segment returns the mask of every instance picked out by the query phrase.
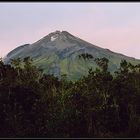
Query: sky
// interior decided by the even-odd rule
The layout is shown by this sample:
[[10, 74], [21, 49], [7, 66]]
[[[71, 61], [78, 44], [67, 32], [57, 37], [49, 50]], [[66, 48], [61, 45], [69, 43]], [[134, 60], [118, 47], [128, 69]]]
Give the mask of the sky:
[[63, 31], [67, 31], [72, 34], [76, 36], [93, 44], [103, 48], [107, 48], [115, 52], [122, 53], [122, 54], [140, 59], [140, 2], [135, 3], [129, 2], [125, 3], [113, 2], [105, 2], [107, 3], [99, 2], [53, 2], [54, 3], [48, 2], [27, 2], [14, 2], [10, 3], [6, 2], [0, 2], [0, 57], [4, 57], [10, 51], [19, 46], [27, 43], [31, 44], [42, 38], [52, 32], [58, 30]]

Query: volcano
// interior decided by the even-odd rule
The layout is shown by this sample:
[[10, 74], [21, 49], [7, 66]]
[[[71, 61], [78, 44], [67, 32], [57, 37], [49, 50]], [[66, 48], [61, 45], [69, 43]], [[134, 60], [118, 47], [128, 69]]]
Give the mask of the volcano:
[[73, 80], [79, 79], [81, 77], [88, 74], [88, 69], [90, 68], [95, 69], [98, 67], [94, 61], [92, 59], [86, 60], [82, 58], [78, 58], [80, 54], [87, 53], [91, 55], [95, 58], [101, 58], [105, 57], [110, 60], [109, 61], [109, 66], [108, 71], [113, 72], [119, 68], [121, 60], [125, 60], [132, 63], [132, 64], [136, 64], [140, 63], [140, 60], [136, 59], [135, 58], [126, 56], [122, 54], [113, 52], [108, 49], [105, 49], [92, 44], [81, 39], [73, 35], [66, 31], [56, 31], [49, 34], [36, 42], [32, 44], [26, 44], [18, 47], [13, 50], [7, 54], [7, 55], [4, 59], [4, 63], [10, 63], [11, 59], [18, 58], [18, 57], [22, 59], [29, 56], [34, 60], [33, 63], [38, 67], [42, 69], [43, 69], [44, 73], [52, 74], [55, 76], [60, 78], [62, 74], [63, 75], [66, 74], [68, 79]]

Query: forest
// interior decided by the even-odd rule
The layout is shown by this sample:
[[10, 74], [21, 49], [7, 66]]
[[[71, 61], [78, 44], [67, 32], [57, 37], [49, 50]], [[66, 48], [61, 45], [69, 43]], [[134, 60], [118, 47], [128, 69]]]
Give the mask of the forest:
[[89, 68], [88, 76], [85, 76], [74, 82], [67, 80], [67, 75], [62, 75], [61, 80], [51, 75], [45, 74], [42, 70], [33, 65], [33, 60], [29, 57], [27, 57], [22, 60], [19, 58], [11, 60], [11, 64], [4, 64], [1, 58], [0, 63], [0, 137], [2, 138], [6, 137], [11, 138], [50, 138], [127, 138], [134, 137], [132, 138], [140, 137], [140, 64], [134, 65], [124, 60], [121, 61], [120, 66], [116, 72], [112, 75], [108, 70], [108, 64], [109, 60], [105, 58], [100, 58], [96, 59], [96, 63], [100, 67], [95, 70]]

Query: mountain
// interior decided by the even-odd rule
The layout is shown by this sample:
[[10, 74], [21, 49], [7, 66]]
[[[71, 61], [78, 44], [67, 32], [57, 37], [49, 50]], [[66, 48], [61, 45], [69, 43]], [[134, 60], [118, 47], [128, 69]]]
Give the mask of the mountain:
[[88, 68], [93, 68], [94, 70], [97, 66], [95, 62], [92, 59], [88, 60], [84, 60], [83, 58], [79, 58], [79, 55], [85, 53], [91, 54], [94, 58], [100, 58], [105, 57], [109, 59], [109, 71], [114, 72], [118, 68], [120, 63], [122, 59], [124, 59], [134, 64], [136, 64], [140, 63], [140, 60], [117, 53], [113, 52], [108, 49], [105, 49], [92, 44], [85, 41], [73, 35], [66, 31], [56, 31], [49, 34], [43, 38], [32, 44], [27, 44], [20, 46], [8, 53], [4, 60], [5, 63], [10, 63], [10, 60], [18, 57], [23, 58], [29, 56], [34, 59], [34, 64], [39, 67], [43, 69], [45, 73], [53, 74], [55, 76], [59, 77], [64, 74], [67, 74], [68, 79], [75, 80], [88, 73]]

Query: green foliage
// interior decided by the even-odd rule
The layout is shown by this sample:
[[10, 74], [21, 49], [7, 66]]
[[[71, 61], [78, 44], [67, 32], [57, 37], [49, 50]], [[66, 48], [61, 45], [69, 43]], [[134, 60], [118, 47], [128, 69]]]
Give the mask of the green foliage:
[[100, 59], [99, 58], [95, 58], [95, 62], [98, 64], [96, 65], [100, 65], [99, 66], [103, 71], [103, 72], [107, 71], [108, 67], [108, 62], [110, 61], [106, 58], [104, 57]]
[[[60, 80], [52, 75], [43, 74], [42, 70], [39, 69], [33, 65], [33, 61], [28, 57], [21, 60], [20, 58], [11, 60], [11, 65], [5, 65], [0, 59], [0, 132], [0, 137], [10, 137], [8, 138], [17, 137], [38, 137], [45, 138], [43, 137], [58, 138], [80, 138], [111, 137], [117, 138], [118, 137], [140, 137], [140, 64], [134, 65], [124, 60], [120, 63], [120, 67], [113, 76], [108, 70], [109, 61], [105, 58], [94, 59], [94, 60], [100, 68], [94, 70], [90, 68], [87, 75], [76, 81], [70, 81], [65, 73]], [[84, 55], [84, 56], [91, 57], [88, 55]]]

